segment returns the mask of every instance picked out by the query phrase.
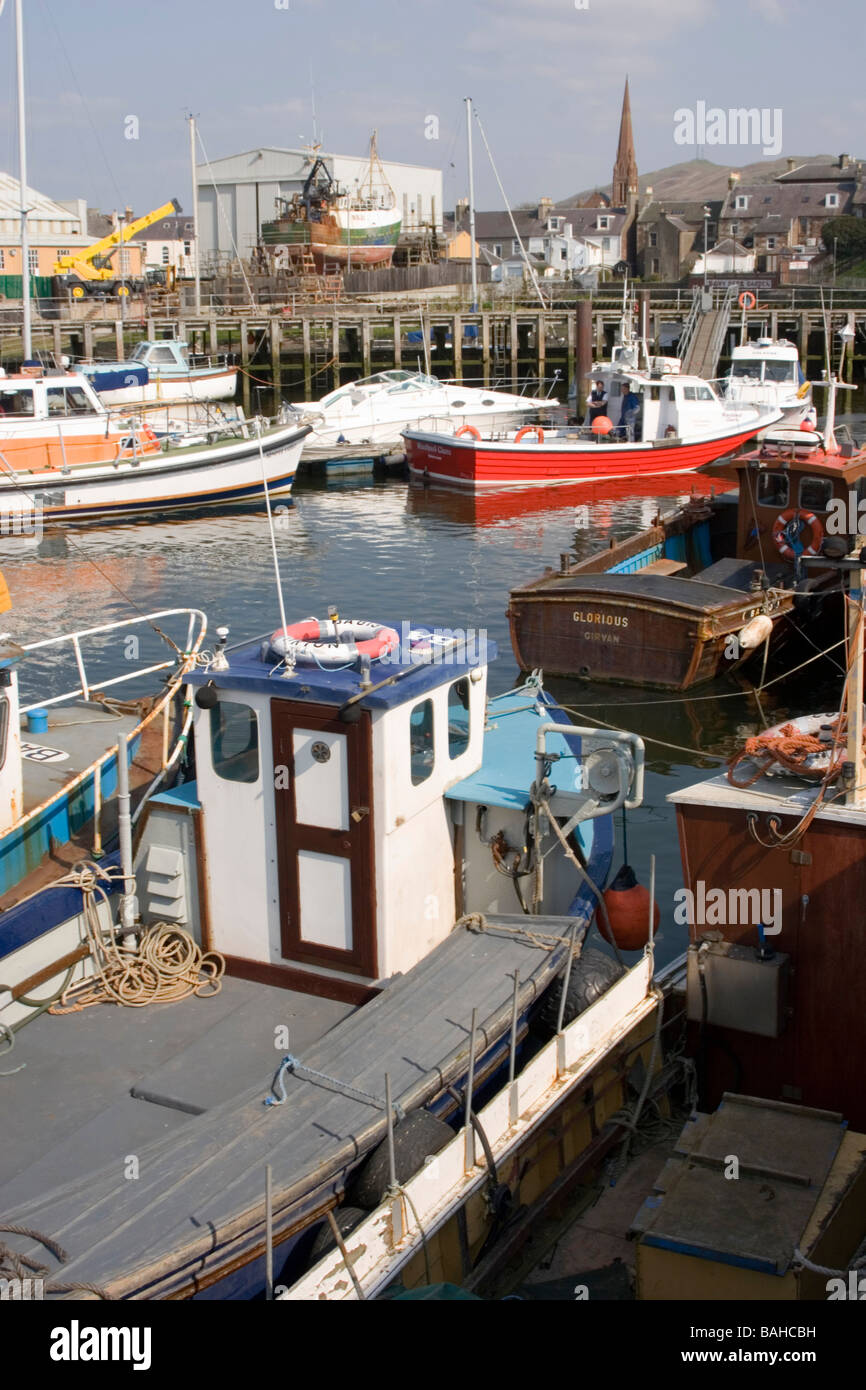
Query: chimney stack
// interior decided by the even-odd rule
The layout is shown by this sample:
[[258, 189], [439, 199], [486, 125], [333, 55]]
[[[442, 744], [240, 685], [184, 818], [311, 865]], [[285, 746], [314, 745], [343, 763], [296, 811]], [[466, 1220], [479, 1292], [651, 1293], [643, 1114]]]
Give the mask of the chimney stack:
[[740, 174], [734, 171], [730, 171], [728, 177], [728, 186], [729, 190], [732, 190], [740, 180]]
[[849, 156], [846, 152], [839, 155], [839, 167], [840, 169], [844, 168], [847, 164], [849, 160]]
[[786, 162], [787, 168], [787, 172], [793, 171], [796, 166], [797, 162], [795, 158], [791, 157], [787, 157]]
[[546, 222], [553, 210], [554, 206], [553, 200], [549, 197], [541, 197], [538, 204], [537, 219], [541, 222]]

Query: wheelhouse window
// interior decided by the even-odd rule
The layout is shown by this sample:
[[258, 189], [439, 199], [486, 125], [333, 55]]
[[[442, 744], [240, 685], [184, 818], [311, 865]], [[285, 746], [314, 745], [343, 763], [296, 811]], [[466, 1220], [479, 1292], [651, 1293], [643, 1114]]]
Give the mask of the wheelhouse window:
[[791, 383], [797, 381], [796, 362], [766, 361], [764, 365], [764, 378], [766, 382], [781, 383]]
[[448, 745], [450, 758], [454, 759], [462, 755], [468, 749], [470, 737], [470, 684], [468, 678], [464, 677], [452, 684], [448, 691]]
[[713, 393], [709, 387], [705, 386], [685, 386], [683, 392], [685, 400], [693, 401], [702, 400], [710, 400], [714, 399]]
[[255, 710], [241, 703], [229, 701], [221, 701], [210, 710], [210, 734], [212, 765], [217, 775], [226, 780], [245, 783], [257, 782], [259, 775], [258, 721]]
[[148, 358], [148, 362], [154, 365], [172, 365], [175, 361], [175, 356], [171, 348], [167, 347], [157, 347], [153, 348]]
[[789, 479], [787, 473], [779, 472], [763, 471], [758, 474], [756, 493], [756, 499], [759, 506], [787, 508], [789, 500]]
[[802, 509], [815, 512], [827, 512], [833, 494], [833, 485], [831, 479], [817, 477], [803, 476], [800, 481], [799, 492], [799, 505]]
[[13, 387], [0, 387], [0, 414], [7, 416], [21, 416], [32, 417], [34, 413], [34, 394], [32, 390]]
[[87, 415], [96, 413], [92, 403], [83, 389], [79, 386], [62, 386], [60, 387], [49, 387], [47, 391], [47, 406], [49, 416], [74, 416]]
[[410, 770], [412, 784], [416, 786], [426, 781], [432, 774], [434, 766], [434, 709], [432, 700], [427, 699], [414, 706], [410, 714]]

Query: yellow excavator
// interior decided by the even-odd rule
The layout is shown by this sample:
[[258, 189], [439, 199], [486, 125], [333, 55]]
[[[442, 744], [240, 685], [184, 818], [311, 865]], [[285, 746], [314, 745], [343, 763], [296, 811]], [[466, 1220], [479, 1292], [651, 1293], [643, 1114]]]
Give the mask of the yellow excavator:
[[89, 246], [58, 258], [54, 264], [55, 294], [63, 296], [68, 290], [76, 300], [90, 295], [122, 296], [143, 290], [147, 283], [144, 277], [119, 276], [113, 265], [113, 257], [118, 247], [132, 240], [139, 232], [165, 217], [182, 211], [179, 202], [174, 199], [143, 216], [124, 223], [119, 229]]

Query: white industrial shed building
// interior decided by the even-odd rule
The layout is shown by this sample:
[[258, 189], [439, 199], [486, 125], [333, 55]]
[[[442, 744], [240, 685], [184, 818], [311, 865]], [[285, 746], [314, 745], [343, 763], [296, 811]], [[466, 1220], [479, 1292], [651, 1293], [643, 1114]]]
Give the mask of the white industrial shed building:
[[[350, 191], [363, 182], [369, 167], [369, 158], [339, 155], [308, 149], [287, 149], [267, 146], [197, 165], [198, 197], [198, 236], [203, 264], [218, 253], [247, 259], [257, 242], [262, 223], [275, 218], [277, 201], [301, 190], [317, 156], [323, 159], [332, 177]], [[382, 161], [382, 168], [395, 193], [405, 230], [431, 223], [442, 229], [442, 173], [439, 169]]]

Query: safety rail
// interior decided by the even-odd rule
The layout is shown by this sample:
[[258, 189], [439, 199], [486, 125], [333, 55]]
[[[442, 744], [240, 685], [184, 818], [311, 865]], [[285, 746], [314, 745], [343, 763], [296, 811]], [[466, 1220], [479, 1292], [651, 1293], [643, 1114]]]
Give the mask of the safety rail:
[[[81, 684], [61, 695], [39, 700], [22, 708], [21, 713], [26, 714], [33, 710], [55, 705], [80, 697], [89, 700], [93, 689], [103, 690], [176, 666], [180, 657], [180, 670], [185, 670], [189, 661], [199, 653], [207, 631], [207, 618], [203, 611], [192, 608], [173, 608], [124, 619], [22, 645], [25, 652], [31, 653], [68, 643], [72, 649]], [[175, 647], [176, 657], [95, 684], [89, 681], [81, 648], [82, 639], [145, 624], [153, 627], [156, 621], [182, 615], [188, 616], [186, 645], [182, 650]], [[176, 646], [168, 636], [154, 627], [158, 636], [169, 645]], [[196, 620], [201, 626], [196, 636]]]

